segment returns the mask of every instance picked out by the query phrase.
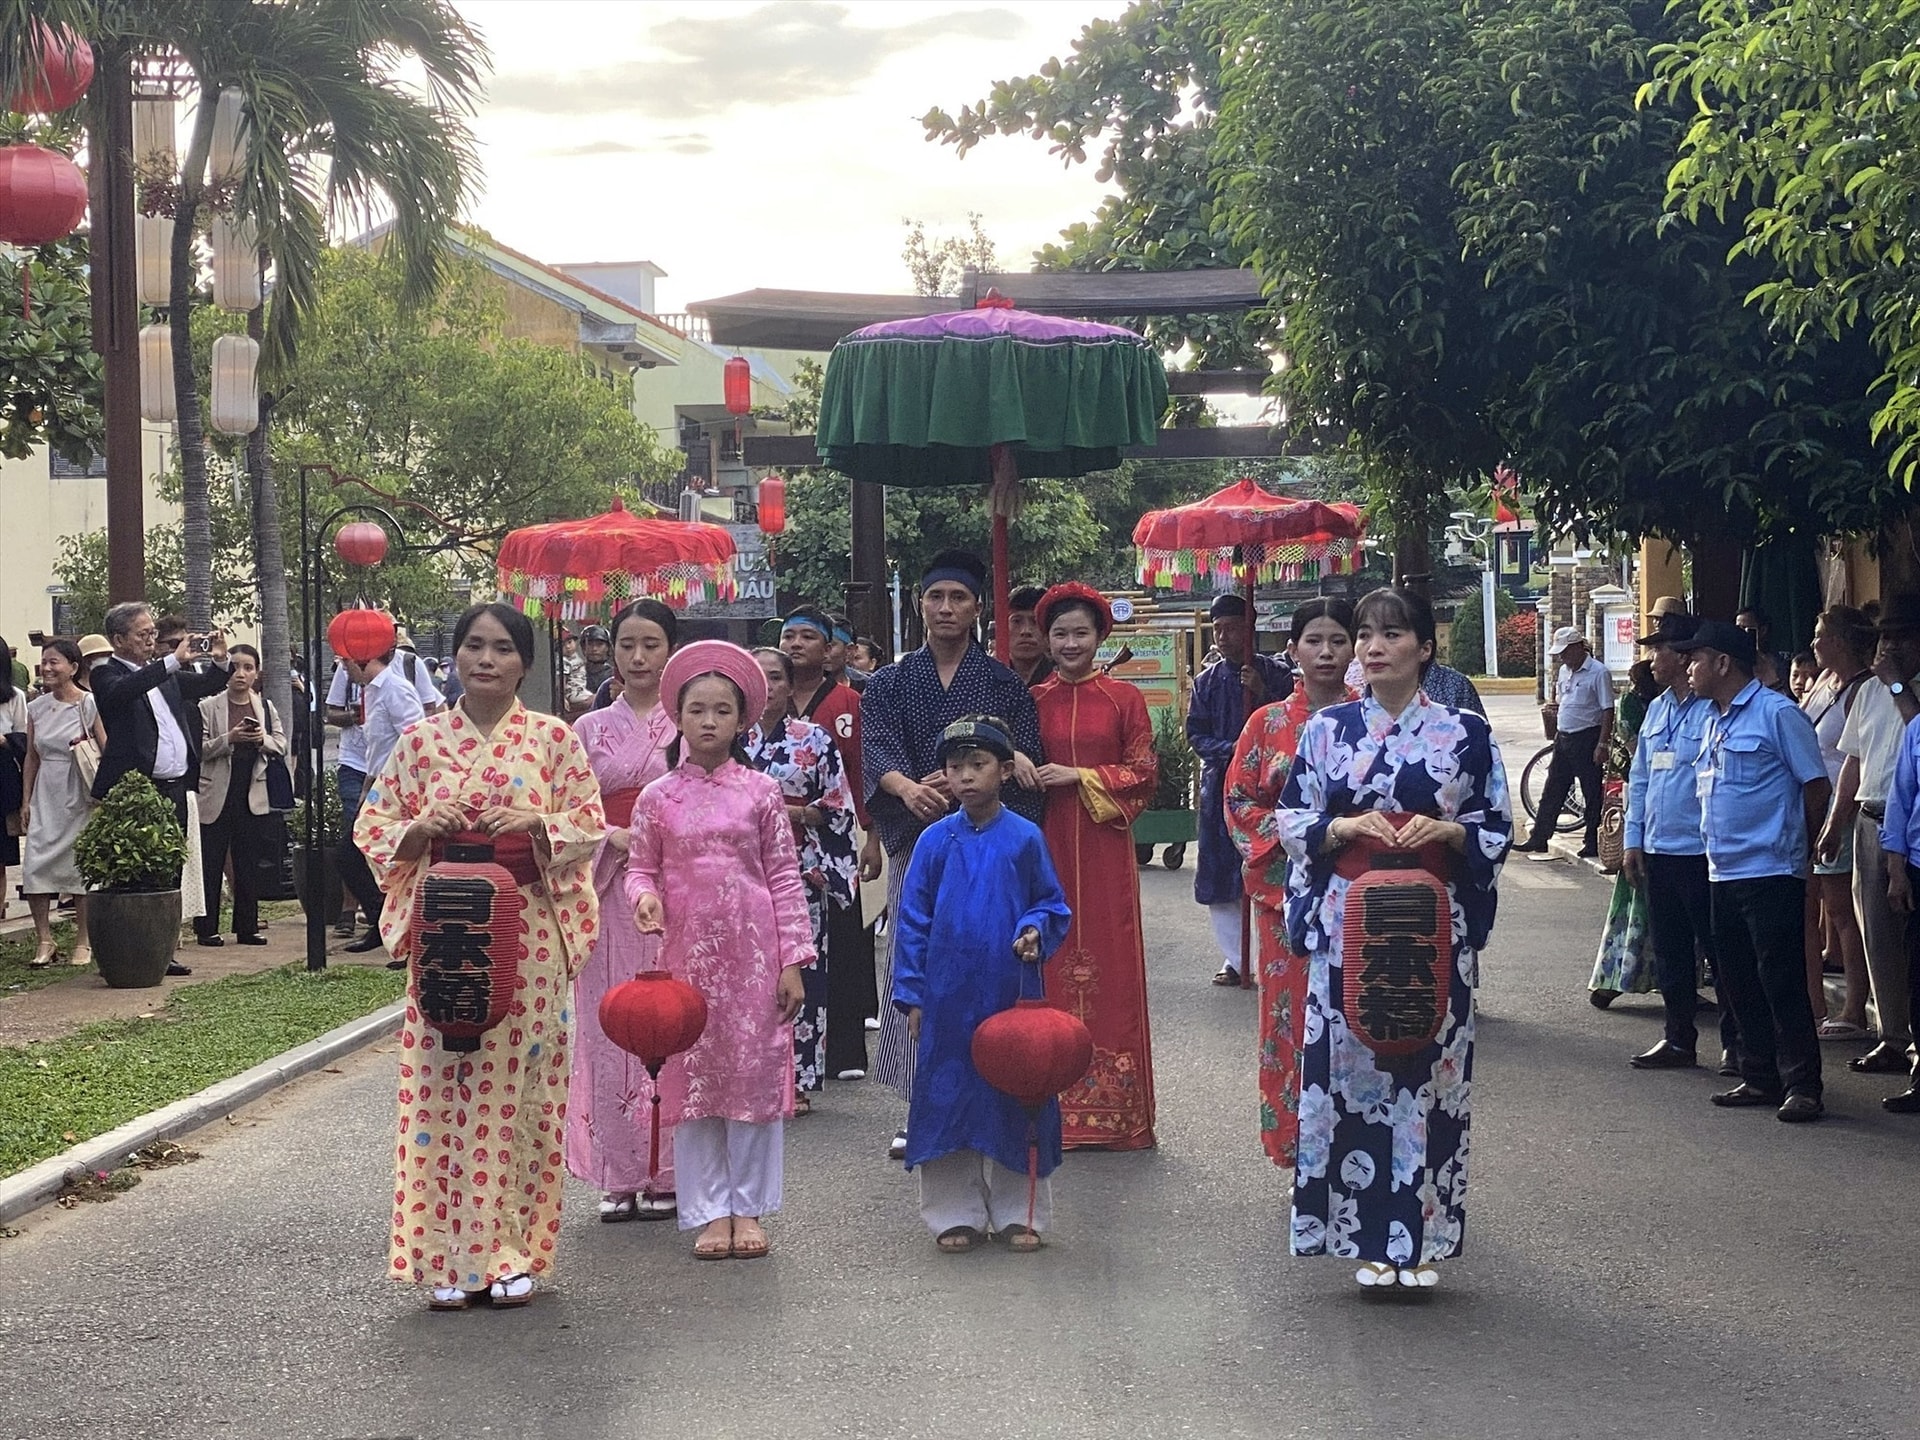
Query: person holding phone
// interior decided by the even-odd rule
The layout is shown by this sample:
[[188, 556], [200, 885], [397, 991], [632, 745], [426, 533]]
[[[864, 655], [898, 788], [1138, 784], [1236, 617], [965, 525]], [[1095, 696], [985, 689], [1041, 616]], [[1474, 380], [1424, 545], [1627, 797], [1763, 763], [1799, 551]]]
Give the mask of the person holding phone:
[[231, 667], [224, 692], [202, 700], [199, 707], [204, 737], [198, 793], [202, 825], [205, 913], [193, 921], [200, 946], [223, 946], [219, 923], [223, 876], [229, 855], [233, 856], [233, 929], [240, 945], [266, 944], [259, 930], [257, 877], [254, 859], [262, 850], [264, 821], [270, 810], [265, 766], [286, 753], [286, 734], [276, 709], [259, 692], [260, 656], [253, 646], [241, 644], [230, 647]]

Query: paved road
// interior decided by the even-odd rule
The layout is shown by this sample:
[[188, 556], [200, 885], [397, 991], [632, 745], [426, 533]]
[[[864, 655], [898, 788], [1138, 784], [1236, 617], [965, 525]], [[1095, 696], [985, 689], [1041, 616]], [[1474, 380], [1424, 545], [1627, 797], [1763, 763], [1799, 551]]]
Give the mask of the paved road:
[[1657, 1005], [1633, 1000], [1596, 1013], [1583, 996], [1606, 883], [1581, 867], [1511, 865], [1495, 941], [1486, 959], [1467, 1254], [1427, 1296], [1361, 1293], [1339, 1261], [1293, 1261], [1283, 1252], [1287, 1189], [1255, 1138], [1250, 997], [1205, 984], [1216, 963], [1187, 872], [1146, 874], [1162, 1146], [1152, 1154], [1071, 1156], [1057, 1183], [1059, 1236], [1041, 1255], [937, 1256], [917, 1221], [911, 1182], [879, 1154], [898, 1111], [876, 1088], [841, 1085], [789, 1134], [788, 1204], [767, 1262], [698, 1264], [669, 1226], [598, 1226], [587, 1190], [571, 1187], [558, 1283], [525, 1312], [434, 1315], [381, 1275], [394, 1049], [381, 1046], [197, 1140], [203, 1162], [154, 1175], [116, 1204], [40, 1213], [0, 1247], [0, 1435], [31, 1437], [623, 1437], [657, 1432], [708, 1436], [1391, 1437], [1903, 1437], [1915, 1434], [1911, 1258], [1920, 1126], [1879, 1112], [1882, 1082], [1835, 1075], [1824, 1125], [1787, 1128], [1768, 1113], [1712, 1111], [1707, 1074], [1638, 1076], [1623, 1062], [1657, 1034]]

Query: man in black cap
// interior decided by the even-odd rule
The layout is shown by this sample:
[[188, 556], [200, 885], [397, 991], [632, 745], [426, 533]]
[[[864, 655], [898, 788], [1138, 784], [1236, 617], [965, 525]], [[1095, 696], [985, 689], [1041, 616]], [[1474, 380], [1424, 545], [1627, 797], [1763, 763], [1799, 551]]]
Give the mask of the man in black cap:
[[1857, 1073], [1907, 1074], [1913, 1040], [1906, 916], [1893, 910], [1887, 889], [1906, 857], [1883, 846], [1880, 830], [1887, 816], [1904, 730], [1920, 713], [1915, 687], [1920, 674], [1920, 596], [1900, 592], [1886, 598], [1880, 612], [1872, 681], [1862, 687], [1844, 725], [1838, 746], [1845, 758], [1837, 783], [1834, 809], [1816, 849], [1823, 861], [1844, 851], [1847, 825], [1853, 832], [1853, 898], [1864, 942], [1879, 1040], [1869, 1051], [1846, 1062]]
[[1820, 1045], [1807, 988], [1803, 939], [1810, 840], [1824, 820], [1832, 789], [1812, 723], [1793, 701], [1754, 679], [1756, 649], [1752, 635], [1726, 622], [1707, 620], [1689, 638], [1670, 643], [1687, 657], [1688, 686], [1713, 705], [1696, 774], [1711, 892], [1717, 980], [1722, 1002], [1732, 1004], [1739, 1027], [1741, 1085], [1711, 1098], [1723, 1108], [1778, 1107], [1778, 1119], [1790, 1122], [1812, 1121], [1824, 1114]]
[[[1665, 1037], [1629, 1062], [1637, 1069], [1691, 1068], [1697, 1064], [1697, 946], [1710, 957], [1713, 953], [1712, 906], [1696, 770], [1713, 704], [1689, 690], [1685, 656], [1674, 644], [1692, 638], [1699, 624], [1677, 601], [1664, 597], [1654, 605], [1652, 629], [1636, 641], [1647, 649], [1655, 679], [1663, 688], [1650, 703], [1640, 728], [1628, 778], [1623, 873], [1646, 896], [1650, 936], [1655, 952], [1656, 978], [1665, 1006]], [[1737, 1025], [1730, 1005], [1721, 1005], [1722, 1074], [1738, 1076]]]
[[584, 628], [581, 637], [581, 647], [585, 668], [585, 687], [590, 694], [596, 692], [614, 676], [611, 634], [604, 625], [595, 624]]
[[[1006, 786], [1002, 803], [1037, 825], [1045, 800], [1033, 768], [1044, 761], [1036, 708], [1027, 687], [1011, 669], [990, 657], [976, 639], [987, 572], [979, 558], [962, 551], [943, 551], [932, 559], [921, 581], [919, 603], [926, 641], [923, 647], [874, 672], [860, 697], [861, 776], [868, 812], [886, 853], [889, 885], [888, 973], [879, 994], [891, 995], [892, 946], [902, 886], [912, 850], [922, 831], [950, 812], [954, 800], [936, 755], [945, 728], [965, 716], [987, 713], [1007, 720], [1016, 749], [1016, 783]], [[884, 1002], [873, 1076], [910, 1099], [914, 1055], [903, 1014]], [[904, 1129], [895, 1138], [891, 1154], [905, 1153]]]
[[1031, 689], [1050, 676], [1054, 667], [1047, 653], [1046, 637], [1041, 631], [1035, 615], [1037, 606], [1045, 591], [1042, 586], [1022, 585], [1011, 590], [1008, 597], [1008, 612], [1009, 665]]
[[1186, 724], [1187, 739], [1202, 765], [1198, 818], [1198, 854], [1194, 887], [1195, 901], [1207, 907], [1223, 962], [1213, 981], [1220, 986], [1240, 984], [1243, 949], [1241, 859], [1226, 829], [1223, 802], [1225, 774], [1250, 711], [1268, 702], [1284, 699], [1292, 692], [1293, 676], [1282, 660], [1256, 653], [1253, 626], [1243, 596], [1229, 593], [1216, 596], [1209, 610], [1214, 626], [1214, 642], [1221, 658], [1203, 670], [1194, 682]]

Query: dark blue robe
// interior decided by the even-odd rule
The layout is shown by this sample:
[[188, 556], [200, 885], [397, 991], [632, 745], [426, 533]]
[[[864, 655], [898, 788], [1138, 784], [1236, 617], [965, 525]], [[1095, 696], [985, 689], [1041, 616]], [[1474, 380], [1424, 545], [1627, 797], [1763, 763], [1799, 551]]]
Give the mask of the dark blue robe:
[[[1064, 940], [1071, 915], [1040, 829], [1004, 808], [984, 829], [976, 830], [963, 811], [930, 825], [917, 842], [904, 880], [893, 945], [892, 1002], [900, 1014], [917, 1005], [923, 1012], [914, 1070], [905, 1162], [909, 1168], [960, 1150], [976, 1150], [1012, 1170], [1027, 1169], [1029, 1114], [1018, 1102], [987, 1085], [972, 1065], [973, 1032], [983, 1020], [1044, 989], [1037, 967], [1018, 960], [1012, 948], [1017, 934], [1030, 925], [1039, 931], [1041, 957], [1050, 956]], [[1037, 1120], [1039, 1174], [1049, 1174], [1061, 1159], [1061, 1116], [1057, 1101], [1049, 1100]]]
[[[1222, 659], [1203, 670], [1194, 682], [1186, 724], [1187, 739], [1201, 763], [1198, 827], [1198, 853], [1194, 887], [1195, 900], [1204, 906], [1241, 899], [1241, 859], [1227, 831], [1223, 806], [1224, 778], [1247, 717], [1238, 666]], [[1256, 656], [1265, 684], [1265, 703], [1285, 699], [1292, 692], [1292, 673], [1277, 657]]]

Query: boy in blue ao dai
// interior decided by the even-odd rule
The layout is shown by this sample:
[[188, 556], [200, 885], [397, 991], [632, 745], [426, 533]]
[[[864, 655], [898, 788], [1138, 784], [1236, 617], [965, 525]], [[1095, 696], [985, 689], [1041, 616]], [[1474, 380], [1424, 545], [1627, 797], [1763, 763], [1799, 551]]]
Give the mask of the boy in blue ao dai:
[[[973, 1032], [983, 1020], [1043, 991], [1037, 968], [1065, 938], [1071, 915], [1039, 827], [1000, 805], [1000, 786], [1012, 775], [1014, 747], [1006, 728], [990, 718], [973, 718], [947, 727], [939, 751], [943, 772], [961, 810], [928, 827], [913, 848], [896, 923], [892, 999], [918, 1037], [904, 1164], [919, 1171], [922, 1217], [945, 1251], [964, 1251], [996, 1230], [1018, 1249], [1034, 1249], [1050, 1218], [1050, 1185], [1043, 1179], [1037, 1192], [1032, 1231], [1027, 1228], [1029, 1114], [1017, 1101], [987, 1084], [970, 1057]], [[1057, 1102], [1050, 1099], [1037, 1119], [1039, 1175], [1046, 1177], [1061, 1161], [1061, 1118]]]

